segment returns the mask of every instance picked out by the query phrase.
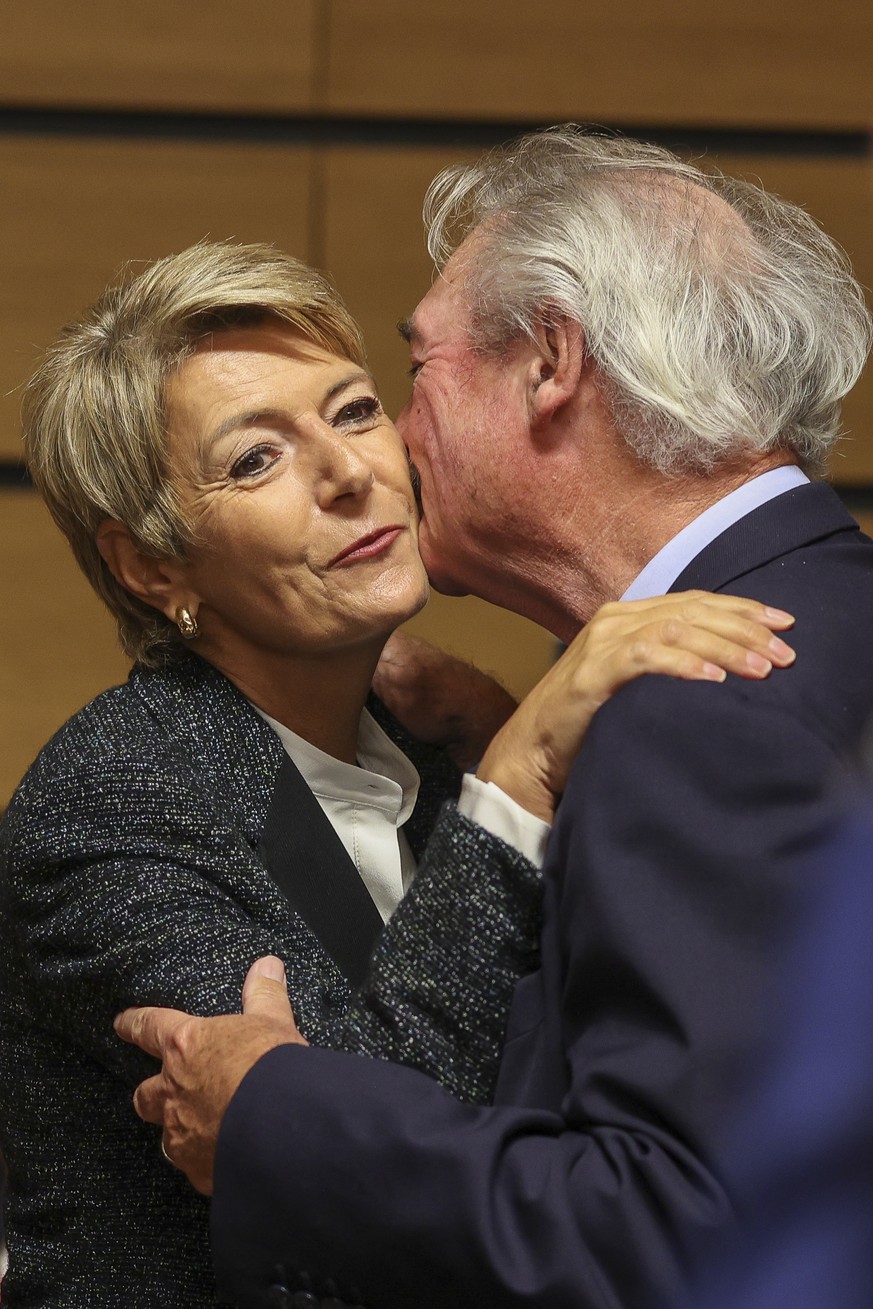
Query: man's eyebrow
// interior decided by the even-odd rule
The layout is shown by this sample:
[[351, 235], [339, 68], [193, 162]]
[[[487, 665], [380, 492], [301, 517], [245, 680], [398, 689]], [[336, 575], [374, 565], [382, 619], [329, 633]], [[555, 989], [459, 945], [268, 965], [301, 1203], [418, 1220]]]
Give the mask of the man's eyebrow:
[[[211, 447], [223, 438], [235, 431], [267, 422], [287, 423], [292, 420], [289, 411], [274, 407], [264, 407], [249, 410], [230, 416], [218, 425], [216, 429], [207, 436], [205, 445]], [[356, 369], [354, 372], [339, 380], [327, 389], [321, 400], [322, 407], [347, 389], [363, 382], [371, 386], [375, 385], [372, 376], [363, 369]]]
[[421, 341], [421, 336], [414, 324], [412, 318], [407, 318], [397, 323], [397, 330], [403, 340], [409, 345]]

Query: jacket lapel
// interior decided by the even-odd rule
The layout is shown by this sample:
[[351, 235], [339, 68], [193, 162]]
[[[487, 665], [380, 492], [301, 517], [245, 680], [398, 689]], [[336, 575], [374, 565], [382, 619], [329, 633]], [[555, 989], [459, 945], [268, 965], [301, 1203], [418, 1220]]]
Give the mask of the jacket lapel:
[[785, 554], [838, 532], [859, 531], [858, 526], [831, 487], [822, 482], [813, 482], [787, 491], [753, 510], [724, 531], [695, 557], [671, 586], [670, 591], [694, 589], [716, 590], [728, 586], [750, 571]]
[[358, 985], [364, 980], [369, 960], [383, 925], [378, 910], [337, 834], [290, 757], [286, 754], [279, 768], [275, 789], [257, 851], [278, 886], [352, 985]]
[[277, 887], [351, 984], [359, 984], [382, 925], [379, 913], [330, 822], [271, 727], [257, 714], [247, 700], [221, 673], [195, 655], [188, 654], [173, 665], [157, 670], [134, 668], [130, 680], [176, 746], [225, 801]]

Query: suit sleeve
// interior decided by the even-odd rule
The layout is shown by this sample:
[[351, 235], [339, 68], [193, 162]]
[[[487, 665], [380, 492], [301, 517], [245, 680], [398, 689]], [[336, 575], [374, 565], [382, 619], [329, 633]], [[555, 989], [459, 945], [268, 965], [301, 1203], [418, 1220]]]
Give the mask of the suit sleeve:
[[557, 1309], [602, 1309], [676, 1302], [699, 1244], [732, 1222], [732, 1202], [723, 1182], [722, 1136], [755, 1049], [757, 1006], [785, 930], [804, 895], [795, 872], [796, 855], [822, 840], [833, 818], [823, 785], [836, 760], [813, 725], [733, 680], [718, 688], [648, 679], [627, 688], [598, 714], [561, 803], [548, 865], [541, 985], [545, 999], [537, 1032], [516, 1031], [506, 1049], [497, 1107], [460, 1106], [429, 1080], [410, 1071], [322, 1051], [280, 1048], [255, 1065], [228, 1110], [220, 1135], [213, 1214], [214, 1250], [222, 1291], [244, 1305], [261, 1305], [271, 1278], [331, 1280], [362, 1301], [394, 1309], [424, 1302], [470, 1309], [486, 1304]]

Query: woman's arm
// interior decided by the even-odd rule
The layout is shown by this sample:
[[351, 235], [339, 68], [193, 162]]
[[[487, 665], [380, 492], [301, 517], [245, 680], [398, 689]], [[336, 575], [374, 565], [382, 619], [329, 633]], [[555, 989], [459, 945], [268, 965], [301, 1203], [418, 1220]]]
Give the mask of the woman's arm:
[[[328, 1044], [405, 1063], [430, 1074], [463, 1100], [486, 1103], [493, 1093], [507, 1016], [516, 982], [537, 964], [542, 886], [535, 866], [448, 804], [436, 826], [413, 887], [390, 922], [375, 953], [370, 974]], [[477, 772], [531, 812], [550, 821], [571, 765], [594, 713], [620, 687], [646, 673], [666, 674], [685, 679], [722, 681], [727, 671], [755, 679], [793, 661], [793, 652], [772, 634], [792, 624], [791, 616], [738, 597], [694, 592], [603, 607], [488, 745]], [[401, 711], [414, 700], [408, 681], [393, 706]], [[419, 703], [414, 710], [421, 728], [427, 708]], [[438, 723], [446, 719], [443, 699], [439, 701]], [[379, 690], [392, 696], [384, 678]]]

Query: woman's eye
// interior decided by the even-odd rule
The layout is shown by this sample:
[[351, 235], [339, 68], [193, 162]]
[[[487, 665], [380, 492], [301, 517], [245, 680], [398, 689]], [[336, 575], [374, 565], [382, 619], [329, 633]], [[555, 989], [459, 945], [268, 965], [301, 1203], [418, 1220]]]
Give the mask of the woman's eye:
[[370, 424], [382, 414], [382, 407], [378, 398], [374, 396], [366, 396], [350, 402], [341, 408], [334, 419], [334, 423], [343, 426], [362, 426]]
[[277, 451], [271, 445], [259, 445], [248, 450], [235, 461], [231, 467], [230, 474], [232, 479], [237, 480], [253, 477], [262, 472], [272, 465], [278, 457]]

